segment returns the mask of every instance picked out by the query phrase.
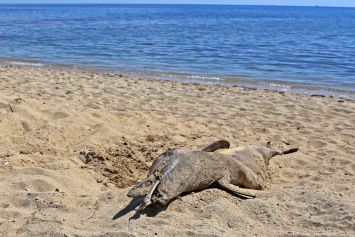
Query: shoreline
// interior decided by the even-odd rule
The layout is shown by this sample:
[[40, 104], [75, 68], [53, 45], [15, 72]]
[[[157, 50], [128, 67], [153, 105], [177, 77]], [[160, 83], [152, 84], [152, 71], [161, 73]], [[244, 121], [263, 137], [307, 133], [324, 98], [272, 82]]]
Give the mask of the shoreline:
[[[15, 66], [0, 66], [0, 197], [0, 236], [7, 236], [168, 236], [335, 236], [355, 236], [355, 200], [355, 100], [343, 98], [316, 96], [251, 88], [138, 78], [106, 74], [30, 68]], [[269, 162], [265, 190], [259, 191], [255, 199], [241, 199], [217, 187], [186, 194], [163, 207], [147, 207], [144, 211], [135, 212], [134, 207], [140, 203], [127, 197], [127, 192], [136, 181], [145, 177], [152, 162], [160, 154], [171, 149], [199, 149], [219, 139], [226, 139], [235, 147], [272, 144], [273, 149], [284, 150], [299, 146], [300, 151], [284, 156], [276, 156]]]
[[108, 67], [75, 65], [71, 64], [56, 64], [48, 63], [32, 60], [2, 59], [0, 61], [0, 65], [5, 66], [17, 66], [22, 67], [55, 70], [60, 70], [82, 72], [86, 72], [103, 74], [120, 75], [131, 77], [144, 78], [160, 80], [187, 82], [207, 84], [216, 84], [230, 86], [236, 86], [287, 92], [292, 92], [301, 94], [330, 96], [355, 99], [355, 88], [353, 91], [334, 88], [329, 88], [320, 86], [300, 84], [290, 81], [285, 81], [265, 79], [246, 79], [251, 77], [241, 76], [237, 78], [226, 78], [215, 76], [206, 76], [178, 73], [143, 71], [131, 71]]

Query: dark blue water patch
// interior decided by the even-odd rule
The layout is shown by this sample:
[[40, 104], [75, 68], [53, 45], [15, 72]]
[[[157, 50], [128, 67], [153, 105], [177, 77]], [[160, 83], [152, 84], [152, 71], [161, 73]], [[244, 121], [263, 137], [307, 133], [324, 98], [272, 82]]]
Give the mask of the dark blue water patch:
[[264, 85], [269, 81], [279, 85], [291, 85], [302, 88], [319, 88], [323, 90], [346, 91], [355, 92], [355, 8], [346, 8], [247, 6], [171, 5], [0, 5], [0, 57], [3, 63], [8, 59], [26, 64], [28, 59], [46, 65], [70, 65], [109, 69], [115, 71], [121, 71], [143, 75], [161, 77], [177, 80], [192, 78], [198, 78], [209, 82], [214, 80], [218, 82], [243, 81]]

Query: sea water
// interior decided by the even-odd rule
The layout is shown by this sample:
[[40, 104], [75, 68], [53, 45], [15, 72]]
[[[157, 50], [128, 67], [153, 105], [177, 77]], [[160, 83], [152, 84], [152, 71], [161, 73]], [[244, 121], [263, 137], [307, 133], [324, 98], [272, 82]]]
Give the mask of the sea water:
[[239, 85], [304, 92], [355, 96], [355, 8], [303, 7], [200, 5], [0, 5], [0, 64], [6, 64], [41, 67], [52, 67], [73, 70], [85, 70], [175, 80], [194, 81]]

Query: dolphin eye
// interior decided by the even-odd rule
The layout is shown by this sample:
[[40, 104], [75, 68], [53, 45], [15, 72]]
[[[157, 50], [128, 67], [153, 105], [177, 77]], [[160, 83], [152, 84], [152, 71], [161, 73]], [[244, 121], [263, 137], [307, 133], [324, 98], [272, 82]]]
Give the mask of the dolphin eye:
[[169, 157], [174, 155], [174, 151], [173, 150], [169, 150], [163, 153], [163, 154], [165, 157]]

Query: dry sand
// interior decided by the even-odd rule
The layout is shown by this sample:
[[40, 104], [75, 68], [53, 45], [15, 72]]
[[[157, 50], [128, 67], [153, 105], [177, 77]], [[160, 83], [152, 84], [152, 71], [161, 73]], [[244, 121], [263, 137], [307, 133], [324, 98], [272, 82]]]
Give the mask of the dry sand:
[[[355, 236], [355, 101], [351, 99], [323, 97], [246, 88], [133, 78], [113, 75], [0, 66], [0, 236], [185, 236]], [[193, 149], [200, 148], [217, 139], [228, 139], [234, 147], [252, 144], [265, 145], [269, 140], [277, 150], [300, 146], [300, 151], [286, 156], [275, 156], [269, 164], [267, 186], [256, 199], [242, 200], [222, 190], [215, 188], [188, 194], [164, 207], [149, 207], [138, 214], [132, 209], [137, 204], [125, 195], [132, 184], [146, 175], [148, 168], [155, 157], [168, 149], [181, 148]], [[95, 151], [93, 156], [83, 155], [90, 150]]]

